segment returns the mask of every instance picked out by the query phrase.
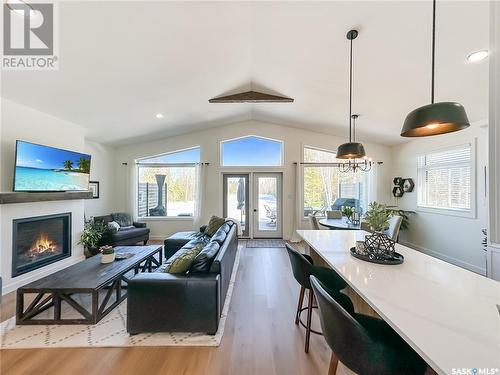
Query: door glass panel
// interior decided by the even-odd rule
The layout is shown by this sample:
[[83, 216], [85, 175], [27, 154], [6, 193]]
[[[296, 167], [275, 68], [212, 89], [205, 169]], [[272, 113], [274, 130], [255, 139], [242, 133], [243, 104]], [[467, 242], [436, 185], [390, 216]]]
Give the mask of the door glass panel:
[[239, 220], [240, 220], [241, 225], [241, 229], [245, 234], [247, 231], [247, 214], [246, 210], [247, 204], [247, 199], [246, 195], [247, 189], [247, 178], [243, 177], [234, 177], [226, 176], [226, 188], [225, 207], [226, 211], [225, 216]]
[[278, 194], [277, 177], [258, 177], [258, 231], [277, 231], [277, 212]]

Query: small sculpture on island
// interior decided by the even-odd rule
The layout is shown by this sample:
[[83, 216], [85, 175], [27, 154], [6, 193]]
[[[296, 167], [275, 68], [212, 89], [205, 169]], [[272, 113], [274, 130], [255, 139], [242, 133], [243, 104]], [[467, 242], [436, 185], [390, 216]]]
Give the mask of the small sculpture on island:
[[365, 236], [365, 241], [357, 241], [355, 247], [351, 249], [351, 254], [356, 257], [373, 262], [387, 264], [398, 264], [402, 263], [404, 258], [399, 254], [395, 252], [395, 242], [384, 233], [389, 227], [389, 221], [390, 213], [385, 205], [376, 202], [372, 202], [365, 216], [365, 220], [373, 231], [373, 233]]

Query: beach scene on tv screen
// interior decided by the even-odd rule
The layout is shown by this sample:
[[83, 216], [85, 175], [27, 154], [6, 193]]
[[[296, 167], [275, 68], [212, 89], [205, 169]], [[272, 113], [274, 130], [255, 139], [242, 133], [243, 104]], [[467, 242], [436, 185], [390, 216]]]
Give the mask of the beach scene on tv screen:
[[15, 172], [14, 191], [77, 191], [88, 190], [89, 183], [90, 163], [90, 155], [19, 141], [17, 144], [17, 154]]

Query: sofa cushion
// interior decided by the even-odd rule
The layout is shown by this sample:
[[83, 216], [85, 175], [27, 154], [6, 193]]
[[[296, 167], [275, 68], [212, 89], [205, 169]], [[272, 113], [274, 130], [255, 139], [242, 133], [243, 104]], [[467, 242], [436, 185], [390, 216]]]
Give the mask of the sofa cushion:
[[226, 234], [229, 233], [229, 232], [231, 228], [231, 227], [226, 221], [226, 223], [222, 225], [219, 229], [222, 229]]
[[190, 273], [197, 273], [208, 272], [214, 259], [215, 259], [220, 248], [220, 245], [216, 242], [209, 242], [195, 258], [190, 268]]
[[117, 232], [112, 235], [113, 239], [115, 242], [122, 241], [129, 238], [139, 237], [141, 236], [148, 235], [150, 231], [149, 228], [136, 228], [132, 229], [126, 230], [121, 230]]
[[192, 248], [183, 248], [174, 254], [167, 262], [164, 268], [164, 272], [175, 274], [179, 274], [186, 273], [190, 268], [193, 262], [196, 257], [201, 251], [204, 245], [200, 244]]
[[211, 237], [204, 235], [200, 235], [202, 236], [198, 236], [190, 240], [189, 242], [182, 246], [182, 248], [193, 248], [201, 244], [203, 248], [203, 246], [204, 246], [210, 242]]
[[211, 241], [212, 242], [216, 242], [220, 244], [218, 245], [222, 245], [227, 236], [227, 234], [222, 227], [217, 230], [217, 232], [212, 236]]
[[131, 215], [127, 213], [113, 213], [112, 216], [114, 221], [116, 221], [120, 226], [121, 227], [128, 227], [133, 225], [133, 223]]
[[214, 215], [215, 216], [212, 216], [205, 230], [205, 233], [209, 236], [213, 236], [220, 227], [225, 223], [225, 219], [223, 218], [218, 217]]
[[113, 221], [113, 219], [112, 215], [106, 215], [102, 216], [95, 216], [94, 219], [95, 222], [101, 221], [107, 224], [112, 221]]

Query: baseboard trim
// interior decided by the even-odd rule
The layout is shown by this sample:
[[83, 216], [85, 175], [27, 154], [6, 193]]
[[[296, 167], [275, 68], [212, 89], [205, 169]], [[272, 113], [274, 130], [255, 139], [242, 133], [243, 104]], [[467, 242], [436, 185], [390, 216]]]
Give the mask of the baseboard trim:
[[441, 253], [406, 241], [399, 241], [400, 244], [421, 252], [434, 257], [468, 270], [477, 273], [481, 275], [486, 276], [486, 269], [475, 265]]

